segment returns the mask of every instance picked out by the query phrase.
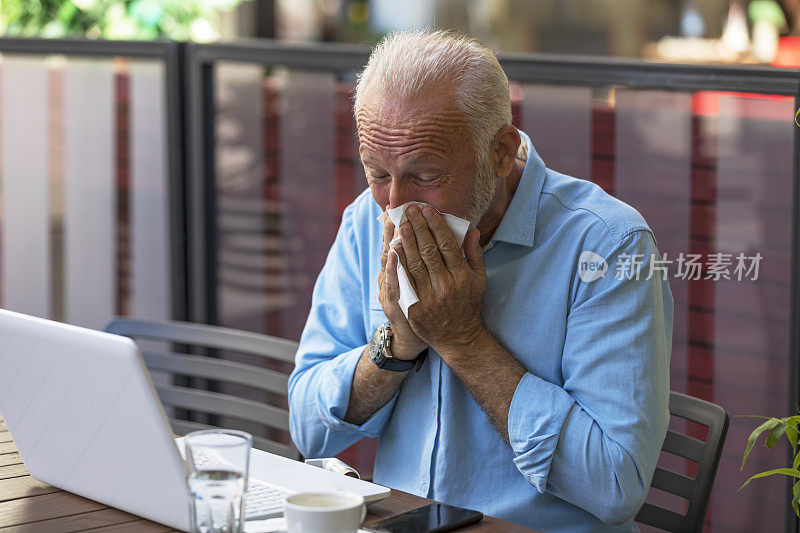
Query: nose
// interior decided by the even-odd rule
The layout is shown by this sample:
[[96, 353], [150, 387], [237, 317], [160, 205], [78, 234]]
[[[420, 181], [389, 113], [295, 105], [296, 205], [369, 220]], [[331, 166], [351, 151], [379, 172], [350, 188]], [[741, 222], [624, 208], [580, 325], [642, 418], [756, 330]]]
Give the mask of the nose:
[[392, 177], [392, 181], [390, 186], [389, 199], [390, 208], [395, 208], [408, 202], [416, 200], [414, 193], [413, 186], [410, 185], [404, 180]]

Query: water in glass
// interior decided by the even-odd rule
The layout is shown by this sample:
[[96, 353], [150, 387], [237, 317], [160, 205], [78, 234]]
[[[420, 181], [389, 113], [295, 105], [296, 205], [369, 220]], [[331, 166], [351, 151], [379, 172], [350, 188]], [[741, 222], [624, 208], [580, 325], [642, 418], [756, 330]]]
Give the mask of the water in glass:
[[186, 461], [188, 469], [187, 483], [191, 498], [192, 523], [193, 533], [241, 533], [243, 529], [245, 500], [250, 449], [253, 438], [248, 433], [231, 430], [203, 430], [186, 435]]
[[229, 470], [194, 471], [188, 478], [188, 484], [193, 498], [194, 522], [199, 533], [233, 532], [240, 530], [236, 527], [242, 522], [243, 510], [244, 479], [241, 472]]

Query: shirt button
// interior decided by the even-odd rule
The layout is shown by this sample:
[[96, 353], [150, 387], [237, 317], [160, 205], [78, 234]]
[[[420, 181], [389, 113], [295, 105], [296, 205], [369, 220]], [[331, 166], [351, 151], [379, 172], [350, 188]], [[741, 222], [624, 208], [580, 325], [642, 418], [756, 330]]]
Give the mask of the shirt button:
[[428, 486], [427, 483], [422, 483], [421, 487], [421, 491], [424, 493], [427, 493]]

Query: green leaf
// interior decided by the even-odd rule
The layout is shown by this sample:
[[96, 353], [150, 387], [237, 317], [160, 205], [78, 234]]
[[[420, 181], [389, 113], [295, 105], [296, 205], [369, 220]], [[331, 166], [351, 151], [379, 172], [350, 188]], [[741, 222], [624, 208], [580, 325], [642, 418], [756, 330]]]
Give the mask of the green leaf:
[[797, 516], [800, 517], [800, 482], [796, 482], [793, 487], [794, 496], [791, 505]]
[[786, 435], [792, 447], [794, 453], [797, 453], [798, 431], [794, 424], [790, 425], [786, 425]]
[[796, 469], [800, 469], [800, 454], [796, 454], [793, 462], [793, 466], [792, 468]]
[[75, 15], [77, 8], [72, 2], [64, 2], [58, 11], [56, 17], [63, 23], [70, 21]]
[[770, 418], [758, 427], [750, 434], [740, 469], [741, 470], [743, 469], [749, 456], [749, 454], [760, 434], [767, 430], [770, 430], [782, 422], [776, 418]]
[[765, 445], [767, 449], [773, 449], [775, 445], [780, 438], [786, 431], [787, 427], [782, 423], [771, 430], [766, 439]]
[[750, 481], [761, 478], [777, 474], [791, 476], [791, 477], [800, 478], [800, 470], [792, 468], [781, 468], [772, 470], [759, 473], [752, 476], [737, 490], [740, 490], [750, 483]]

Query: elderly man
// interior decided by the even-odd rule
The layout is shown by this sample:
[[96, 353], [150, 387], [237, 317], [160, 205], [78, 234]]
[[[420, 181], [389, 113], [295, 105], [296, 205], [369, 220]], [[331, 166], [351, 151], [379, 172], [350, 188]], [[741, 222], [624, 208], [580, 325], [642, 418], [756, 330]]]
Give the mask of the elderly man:
[[[378, 483], [546, 531], [636, 531], [632, 520], [646, 495], [668, 424], [668, 380], [673, 304], [667, 281], [652, 269], [660, 260], [652, 233], [638, 212], [589, 183], [547, 169], [526, 135], [512, 126], [507, 79], [492, 52], [473, 40], [441, 32], [394, 34], [377, 46], [357, 84], [354, 109], [368, 188], [345, 210], [339, 231], [315, 286], [312, 305], [289, 384], [292, 437], [307, 457], [334, 455], [364, 437], [379, 437], [374, 479]], [[403, 266], [419, 299], [405, 314], [399, 305], [398, 261]], [[384, 227], [376, 219], [382, 211], [413, 201], [433, 205], [407, 208], [408, 221], [396, 229], [387, 217]], [[473, 222], [461, 247], [440, 213], [448, 213]], [[389, 242], [398, 234], [402, 242], [390, 250]]]

